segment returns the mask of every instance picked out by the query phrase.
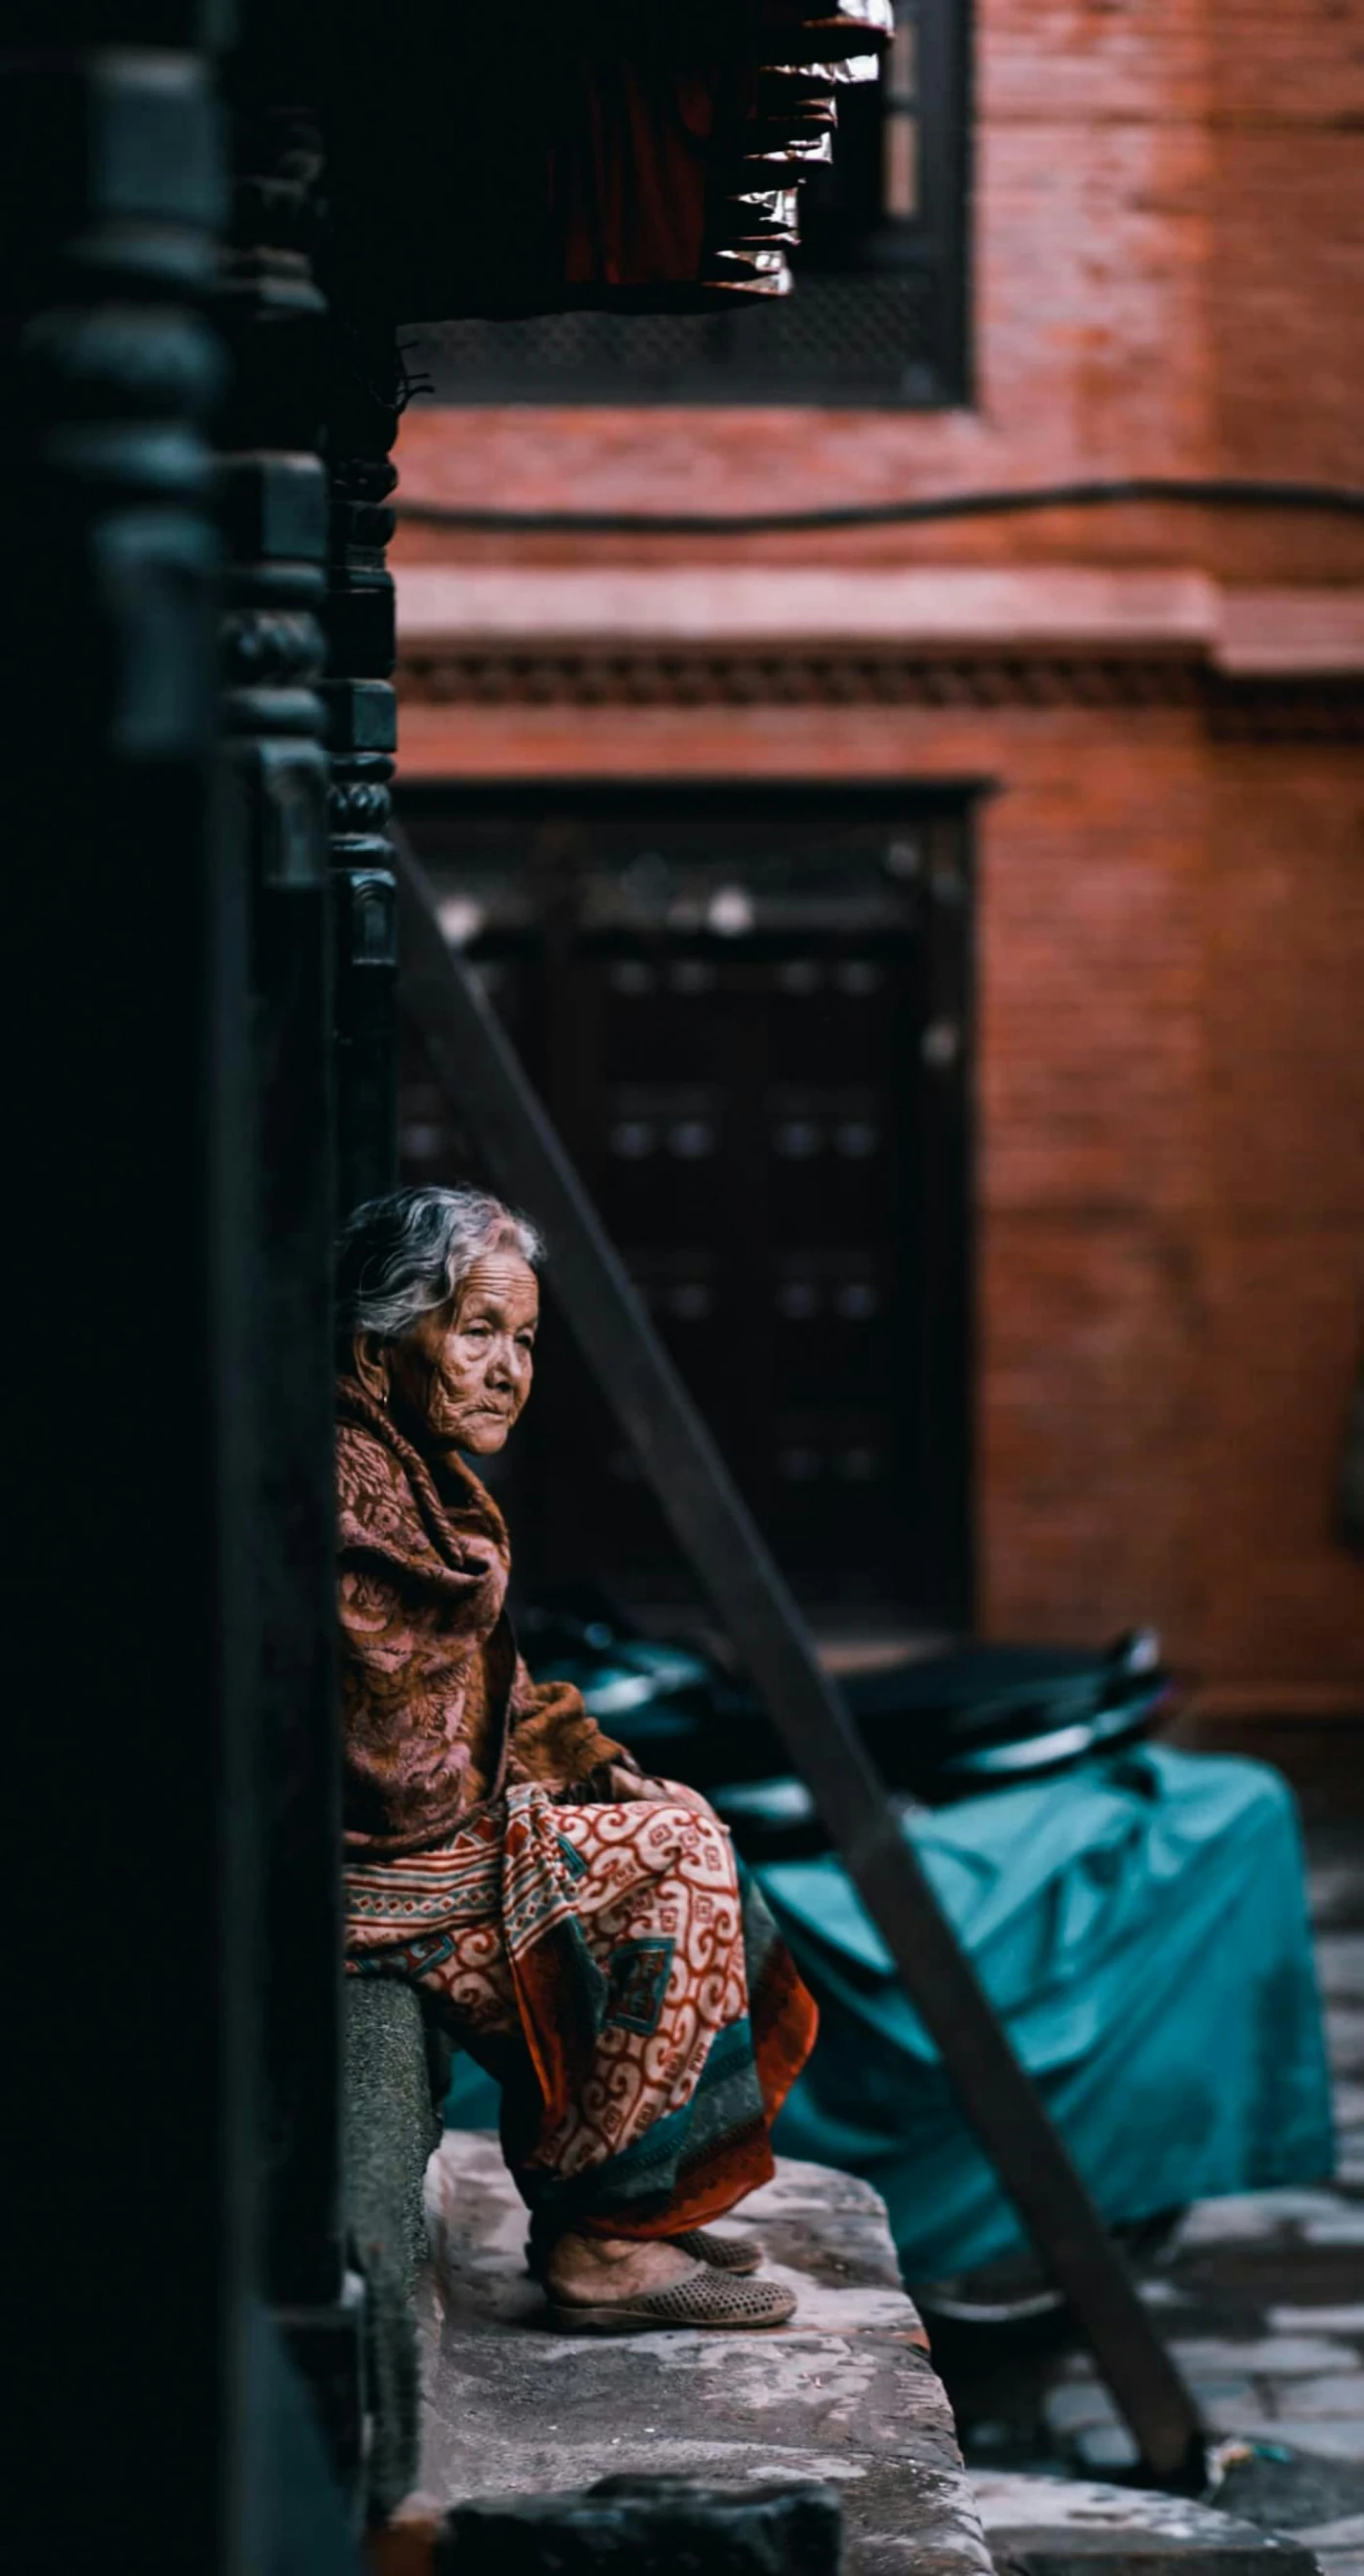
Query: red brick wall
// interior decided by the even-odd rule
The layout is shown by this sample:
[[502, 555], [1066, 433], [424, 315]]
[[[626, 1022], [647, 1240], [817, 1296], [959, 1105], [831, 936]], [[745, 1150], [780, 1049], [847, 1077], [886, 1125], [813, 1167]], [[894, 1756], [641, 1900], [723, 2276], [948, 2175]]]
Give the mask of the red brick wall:
[[1243, 747], [1215, 761], [1210, 841], [1202, 871], [1205, 1078], [1208, 1186], [1201, 1218], [1204, 1318], [1198, 1389], [1205, 1428], [1202, 1653], [1210, 1673], [1248, 1680], [1358, 1678], [1364, 1665], [1364, 1569], [1332, 1543], [1329, 1530], [1345, 1391], [1361, 1347], [1364, 1229], [1364, 875], [1357, 757], [1318, 746]]
[[[791, 410], [496, 410], [452, 415], [415, 406], [405, 427], [401, 461], [422, 490], [474, 502], [628, 507], [790, 506], [1103, 474], [1220, 472], [1360, 476], [1364, 199], [1358, 129], [1364, 113], [1364, 41], [1354, 0], [1041, 0], [978, 0], [973, 409], [927, 415]], [[1364, 534], [1343, 543], [1339, 523], [1146, 511], [872, 532], [818, 541], [819, 560], [1192, 560], [1249, 580], [1339, 581], [1364, 579]], [[808, 557], [810, 539], [768, 538], [751, 555]], [[595, 540], [592, 560], [648, 555], [638, 544]], [[523, 547], [542, 560], [573, 555], [572, 539]], [[732, 541], [686, 549], [734, 560]]]
[[[1364, 1707], [1364, 1575], [1330, 1537], [1331, 1483], [1360, 1336], [1364, 1185], [1364, 911], [1358, 755], [1331, 743], [1219, 741], [1195, 707], [412, 707], [404, 712], [403, 765], [426, 775], [986, 776], [998, 785], [981, 818], [979, 1511], [985, 1623], [998, 1632], [1086, 1636], [1151, 1617], [1229, 1706]], [[1232, 472], [1364, 479], [1361, 360], [1364, 54], [1357, 16], [1315, 0], [984, 0], [978, 52], [977, 409], [934, 416], [824, 412], [412, 412], [399, 455], [408, 488], [465, 500], [640, 507], [799, 504], [1092, 474]], [[1364, 532], [1322, 519], [1148, 509], [755, 543], [741, 558], [847, 564], [950, 561], [1189, 566], [1255, 585], [1364, 583]], [[457, 540], [407, 532], [397, 556], [644, 562], [677, 558], [673, 543]], [[730, 540], [684, 552], [739, 561]]]

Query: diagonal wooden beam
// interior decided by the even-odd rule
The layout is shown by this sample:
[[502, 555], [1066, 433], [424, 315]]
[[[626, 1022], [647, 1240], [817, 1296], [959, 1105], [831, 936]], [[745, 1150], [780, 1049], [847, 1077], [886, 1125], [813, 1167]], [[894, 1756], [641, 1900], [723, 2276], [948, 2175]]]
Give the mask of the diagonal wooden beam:
[[1068, 2298], [1153, 2479], [1177, 2486], [1202, 2484], [1203, 2435], [1196, 2409], [1110, 2236], [941, 1907], [839, 1694], [821, 1668], [799, 1611], [497, 1018], [464, 960], [443, 937], [433, 894], [419, 865], [397, 837], [402, 1001], [421, 1027], [434, 1067], [498, 1190], [532, 1210], [551, 1244], [553, 1289], [741, 1663], [761, 1695], [914, 2005], [933, 2038], [968, 2119], [1055, 2282]]

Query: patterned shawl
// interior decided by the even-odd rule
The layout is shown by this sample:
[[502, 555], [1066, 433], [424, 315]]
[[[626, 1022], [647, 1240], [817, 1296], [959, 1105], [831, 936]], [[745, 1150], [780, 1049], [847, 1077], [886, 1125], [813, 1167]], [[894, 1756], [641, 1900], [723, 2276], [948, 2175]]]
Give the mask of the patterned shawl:
[[339, 1549], [345, 1841], [349, 1853], [389, 1856], [426, 1849], [512, 1782], [537, 1781], [560, 1790], [584, 1783], [607, 1762], [634, 1763], [588, 1717], [578, 1691], [566, 1683], [533, 1684], [519, 1657], [503, 1610], [511, 1558], [505, 1522], [491, 1497], [466, 1466], [431, 1468], [353, 1378], [338, 1382]]

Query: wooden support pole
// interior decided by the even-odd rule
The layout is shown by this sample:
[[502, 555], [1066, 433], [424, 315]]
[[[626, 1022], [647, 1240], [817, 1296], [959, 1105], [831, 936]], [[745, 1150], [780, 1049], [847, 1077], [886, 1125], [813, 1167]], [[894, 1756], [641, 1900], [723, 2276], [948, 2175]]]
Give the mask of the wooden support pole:
[[327, 834], [330, 773], [322, 693], [329, 497], [321, 447], [328, 309], [313, 272], [323, 144], [317, 113], [299, 105], [300, 71], [263, 5], [253, 10], [230, 72], [234, 200], [216, 307], [235, 362], [219, 429], [218, 473], [226, 547], [222, 703], [225, 825], [245, 882], [250, 928], [253, 1136], [254, 1373], [258, 1432], [254, 1524], [258, 1867], [262, 2287], [275, 2323], [312, 2397], [340, 2483], [357, 2512], [362, 2481], [363, 2399], [358, 2284], [346, 2269], [341, 2163], [340, 1739], [335, 1664], [335, 1537], [331, 1275], [335, 1215], [332, 926]]
[[431, 889], [410, 852], [398, 846], [401, 996], [422, 1030], [433, 1064], [498, 1189], [533, 1212], [550, 1242], [552, 1287], [734, 1649], [759, 1692], [940, 2055], [969, 2120], [1057, 2285], [1068, 2296], [1153, 2479], [1176, 2486], [1201, 2485], [1203, 2445], [1199, 2416], [1116, 2247], [957, 1940], [838, 1693], [820, 1667], [802, 1618], [497, 1019], [463, 960], [443, 938]]
[[[264, 2469], [251, 2328], [255, 2223], [251, 1701], [249, 1207], [245, 941], [239, 885], [214, 817], [216, 537], [208, 428], [226, 365], [207, 307], [224, 213], [215, 69], [195, 6], [112, 14], [51, 0], [6, 10], [0, 91], [0, 482], [7, 496], [3, 676], [10, 1021], [17, 1034], [5, 1137], [17, 1345], [5, 1393], [17, 1504], [8, 1521], [14, 1604], [10, 1905], [31, 1928], [6, 2009], [7, 2127], [21, 2178], [5, 2246], [19, 2470], [7, 2486], [6, 2555], [25, 2570], [136, 2566], [142, 2576], [245, 2576], [263, 2563], [251, 2527]], [[51, 1908], [56, 1850], [69, 1903], [58, 1933]]]
[[395, 522], [388, 498], [398, 478], [389, 456], [400, 413], [400, 367], [391, 323], [366, 321], [342, 309], [332, 319], [327, 417], [330, 511], [327, 617], [328, 675], [324, 685], [332, 765], [329, 844], [334, 937], [337, 1179], [338, 1217], [396, 1186], [396, 891], [386, 833], [396, 741], [394, 585], [384, 555]]

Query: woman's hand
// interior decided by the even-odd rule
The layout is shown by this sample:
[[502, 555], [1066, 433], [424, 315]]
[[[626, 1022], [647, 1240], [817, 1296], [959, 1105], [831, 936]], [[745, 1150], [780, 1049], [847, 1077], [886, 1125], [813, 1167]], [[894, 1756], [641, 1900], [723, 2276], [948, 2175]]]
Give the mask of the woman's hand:
[[621, 1764], [611, 1764], [609, 1775], [613, 1797], [623, 1802], [648, 1802], [668, 1804], [708, 1816], [713, 1812], [707, 1800], [698, 1792], [684, 1784], [653, 1778], [628, 1769]]

